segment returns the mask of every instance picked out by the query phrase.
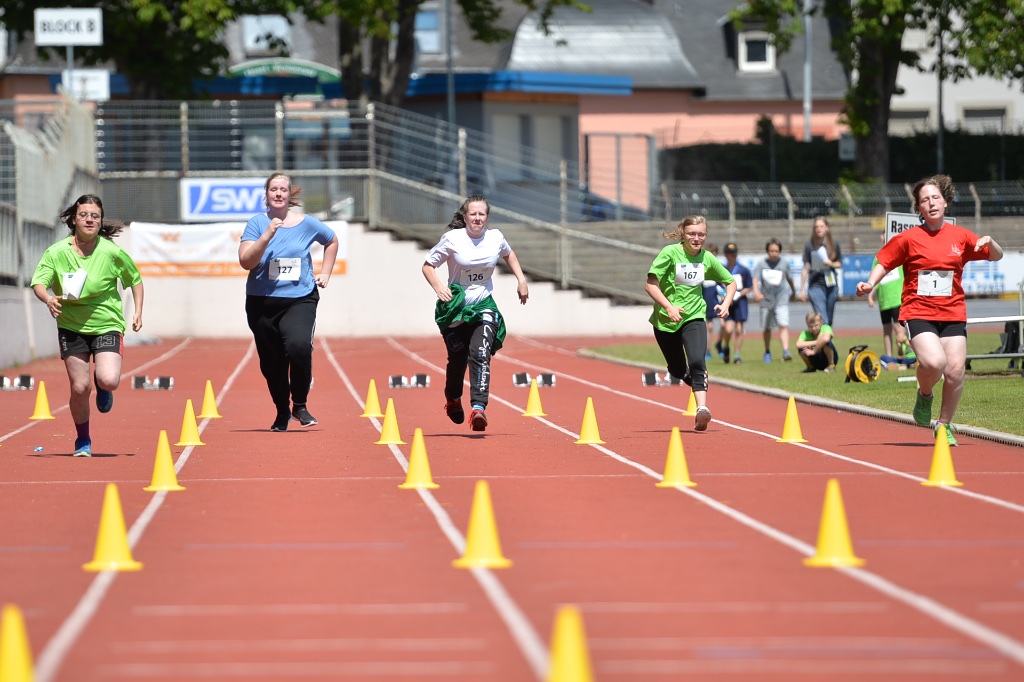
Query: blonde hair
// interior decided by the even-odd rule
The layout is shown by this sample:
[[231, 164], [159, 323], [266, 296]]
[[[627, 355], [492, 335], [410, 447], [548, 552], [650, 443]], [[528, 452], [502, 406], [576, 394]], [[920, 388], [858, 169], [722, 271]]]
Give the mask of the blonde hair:
[[691, 215], [683, 219], [671, 233], [663, 232], [662, 236], [667, 239], [682, 241], [685, 228], [697, 224], [707, 224], [704, 216], [700, 215]]
[[289, 207], [302, 205], [298, 198], [302, 191], [301, 187], [292, 184], [290, 176], [282, 172], [276, 172], [267, 178], [264, 186], [265, 190], [264, 201], [265, 205], [269, 205], [266, 201], [266, 195], [269, 190], [269, 186], [274, 179], [283, 178], [289, 182]]
[[814, 322], [816, 321], [823, 324], [823, 318], [820, 312], [812, 311], [806, 314], [805, 320], [808, 327]]

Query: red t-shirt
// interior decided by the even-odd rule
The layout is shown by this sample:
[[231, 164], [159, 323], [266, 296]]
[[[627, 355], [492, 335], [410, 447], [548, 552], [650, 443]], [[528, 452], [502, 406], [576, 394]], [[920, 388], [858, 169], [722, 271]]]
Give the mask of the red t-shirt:
[[900, 312], [900, 320], [963, 321], [967, 319], [965, 297], [961, 279], [965, 264], [971, 260], [989, 260], [989, 250], [987, 246], [975, 252], [978, 236], [965, 228], [945, 222], [940, 229], [933, 232], [922, 226], [916, 226], [897, 235], [888, 241], [877, 254], [878, 262], [888, 271], [900, 265], [904, 267], [904, 282]]

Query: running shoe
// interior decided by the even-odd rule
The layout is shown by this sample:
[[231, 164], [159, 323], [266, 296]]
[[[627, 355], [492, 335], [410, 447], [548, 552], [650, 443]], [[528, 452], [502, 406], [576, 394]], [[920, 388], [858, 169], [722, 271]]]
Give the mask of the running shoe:
[[772, 361], [772, 356], [770, 352], [766, 352], [763, 356], [763, 362], [769, 365]]
[[283, 432], [287, 431], [289, 422], [292, 416], [286, 411], [283, 412], [279, 412], [275, 420], [270, 428], [271, 432]]
[[462, 424], [465, 420], [465, 413], [460, 399], [456, 399], [447, 401], [444, 407], [444, 411], [452, 422], [456, 424]]
[[950, 423], [948, 424], [944, 424], [940, 422], [936, 422], [933, 426], [933, 436], [937, 438], [939, 427], [944, 425], [948, 444], [949, 446], [954, 447], [958, 446], [958, 443], [955, 437], [955, 435], [958, 431], [954, 424]]
[[75, 448], [73, 456], [78, 457], [91, 457], [91, 438], [76, 438], [75, 443]]
[[726, 365], [730, 363], [730, 350], [728, 346], [724, 346], [721, 355], [721, 357]]
[[694, 431], [706, 431], [709, 423], [711, 420], [711, 412], [709, 408], [705, 406], [699, 406], [696, 411], [694, 427]]
[[784, 351], [783, 356], [783, 361], [786, 362], [790, 362], [793, 360], [792, 356], [789, 351]]
[[291, 413], [291, 417], [298, 421], [303, 428], [318, 424], [317, 419], [312, 415], [309, 412], [304, 404], [300, 405], [294, 405]]
[[717, 352], [720, 359], [724, 357], [724, 351], [720, 340], [715, 342], [715, 347]]
[[96, 391], [95, 402], [97, 408], [100, 413], [108, 413], [112, 408], [114, 400], [113, 392], [111, 391], [101, 389], [96, 381], [94, 375], [94, 383]]
[[710, 350], [707, 350], [705, 356], [705, 360], [707, 361], [711, 360], [712, 356]]
[[474, 407], [471, 413], [470, 420], [472, 431], [485, 431], [487, 424], [487, 418], [484, 409], [481, 407]]
[[924, 426], [928, 426], [931, 422], [931, 414], [934, 395], [924, 396], [918, 389], [916, 400], [913, 409], [913, 416], [917, 424]]
[[742, 359], [738, 356], [733, 359], [733, 364], [742, 364]]
[[828, 365], [823, 371], [826, 373], [831, 373], [835, 372], [835, 365]]

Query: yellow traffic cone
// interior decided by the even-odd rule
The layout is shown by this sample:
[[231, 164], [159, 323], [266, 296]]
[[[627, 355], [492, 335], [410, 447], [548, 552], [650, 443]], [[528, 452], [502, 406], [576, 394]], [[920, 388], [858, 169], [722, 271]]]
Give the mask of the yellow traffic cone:
[[656, 483], [656, 487], [673, 488], [678, 486], [687, 487], [696, 487], [696, 483], [691, 481], [685, 459], [679, 427], [672, 427], [669, 446], [664, 475], [662, 481]]
[[367, 417], [380, 418], [385, 416], [381, 411], [376, 385], [374, 379], [370, 379], [364, 410], [360, 417]]
[[529, 417], [542, 417], [546, 416], [542, 407], [537, 384], [536, 379], [532, 379], [526, 409], [522, 416]]
[[546, 682], [593, 682], [591, 663], [582, 618], [577, 607], [566, 604], [557, 611], [552, 637], [550, 665]]
[[40, 380], [38, 384], [36, 403], [35, 408], [30, 420], [46, 420], [55, 419], [50, 412], [44, 381]]
[[124, 518], [116, 484], [108, 483], [106, 488], [99, 529], [93, 561], [83, 565], [84, 570], [92, 572], [105, 571], [136, 571], [142, 569], [142, 564], [133, 560], [127, 538]]
[[407, 475], [405, 482], [398, 486], [403, 489], [414, 489], [418, 488], [435, 489], [441, 487], [432, 481], [431, 474], [421, 427], [415, 428], [408, 464]]
[[817, 567], [852, 567], [865, 565], [865, 561], [854, 555], [838, 480], [830, 479], [827, 484], [825, 499], [820, 524], [816, 554], [812, 557], [804, 559], [803, 563], [808, 566]]
[[696, 416], [697, 406], [694, 393], [691, 388], [687, 409], [681, 414], [684, 416]]
[[392, 444], [401, 445], [405, 444], [400, 435], [395, 411], [393, 398], [388, 398], [386, 410], [384, 416], [380, 438], [375, 444], [381, 444], [388, 445]]
[[178, 484], [170, 449], [168, 436], [166, 430], [160, 430], [152, 477], [150, 486], [144, 488], [145, 491], [155, 492], [160, 491], [180, 491], [186, 489]]
[[964, 485], [957, 480], [952, 461], [951, 454], [946, 432], [947, 425], [940, 423], [937, 430], [929, 478], [921, 485], [932, 487], [946, 486], [953, 487]]
[[191, 399], [187, 399], [186, 406], [183, 418], [179, 441], [174, 445], [179, 446], [201, 446], [206, 445], [200, 439], [193, 406]]
[[575, 441], [575, 444], [604, 444], [605, 442], [601, 440], [595, 414], [592, 398], [588, 396], [586, 404], [579, 440]]
[[8, 604], [4, 607], [0, 621], [0, 682], [32, 682], [34, 678], [33, 667], [30, 648], [25, 628], [23, 616], [20, 608], [12, 604]]
[[489, 489], [487, 482], [480, 479], [476, 484], [469, 525], [466, 536], [466, 545], [464, 555], [451, 564], [458, 568], [503, 568], [511, 566], [512, 562], [503, 556], [493, 514]]
[[208, 419], [218, 419], [223, 417], [219, 413], [211, 381], [207, 379], [205, 387], [204, 399], [202, 405], [201, 412], [199, 418]]
[[782, 435], [776, 442], [785, 443], [802, 443], [807, 442], [802, 435], [794, 397], [790, 395]]

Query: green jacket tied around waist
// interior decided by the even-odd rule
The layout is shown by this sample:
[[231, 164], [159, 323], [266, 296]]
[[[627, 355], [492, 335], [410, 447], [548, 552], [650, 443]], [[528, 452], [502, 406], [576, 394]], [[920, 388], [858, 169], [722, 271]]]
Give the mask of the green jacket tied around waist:
[[481, 321], [484, 312], [493, 312], [497, 320], [497, 327], [491, 351], [492, 356], [502, 347], [506, 334], [506, 327], [505, 322], [492, 296], [488, 296], [475, 304], [465, 305], [465, 290], [459, 283], [452, 283], [448, 286], [452, 294], [452, 299], [446, 302], [439, 299], [435, 305], [435, 321], [442, 335], [449, 327], [457, 323], [475, 324]]

